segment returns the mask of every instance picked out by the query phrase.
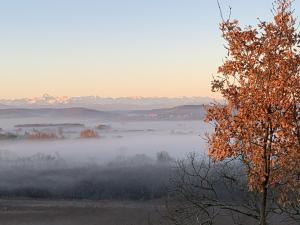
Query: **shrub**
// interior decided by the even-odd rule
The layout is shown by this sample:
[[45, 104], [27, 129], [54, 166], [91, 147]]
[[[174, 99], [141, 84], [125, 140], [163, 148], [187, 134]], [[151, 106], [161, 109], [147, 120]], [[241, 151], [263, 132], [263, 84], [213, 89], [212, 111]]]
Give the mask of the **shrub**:
[[90, 129], [86, 129], [82, 131], [81, 130], [80, 137], [83, 138], [94, 138], [99, 137], [98, 133], [95, 131]]
[[26, 132], [25, 136], [29, 139], [56, 139], [58, 138], [57, 134], [56, 134], [52, 132], [45, 132], [41, 131], [33, 130], [34, 131], [30, 133]]

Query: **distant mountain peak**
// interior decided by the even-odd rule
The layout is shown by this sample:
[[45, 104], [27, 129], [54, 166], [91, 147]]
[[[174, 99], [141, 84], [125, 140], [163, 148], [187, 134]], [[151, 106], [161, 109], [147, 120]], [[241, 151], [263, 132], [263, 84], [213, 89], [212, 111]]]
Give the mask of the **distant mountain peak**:
[[173, 107], [181, 105], [197, 105], [208, 104], [214, 101], [214, 99], [209, 97], [187, 97], [183, 96], [179, 97], [144, 97], [140, 96], [128, 97], [120, 97], [114, 98], [110, 97], [90, 96], [69, 97], [65, 96], [52, 96], [46, 93], [39, 97], [31, 98], [9, 99], [0, 99], [0, 105], [4, 105], [11, 108], [14, 107], [32, 108], [51, 107], [83, 107], [95, 109], [108, 110], [113, 110], [142, 109], [149, 109], [160, 108]]
[[51, 97], [49, 94], [45, 93], [41, 96], [44, 98], [48, 98]]

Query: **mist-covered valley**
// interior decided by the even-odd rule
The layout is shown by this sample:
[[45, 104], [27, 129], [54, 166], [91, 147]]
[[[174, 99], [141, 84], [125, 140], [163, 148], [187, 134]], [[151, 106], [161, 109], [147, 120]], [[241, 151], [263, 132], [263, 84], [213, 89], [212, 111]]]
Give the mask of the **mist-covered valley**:
[[[190, 152], [206, 152], [205, 134], [211, 128], [201, 120], [203, 112], [199, 111], [195, 119], [195, 111], [200, 108], [196, 106], [184, 106], [170, 109], [104, 112], [80, 108], [56, 109], [0, 109], [1, 130], [0, 137], [0, 179], [0, 196], [5, 197], [22, 197], [67, 199], [132, 199], [130, 200], [160, 198], [166, 195], [166, 190], [172, 170], [172, 166], [175, 161], [184, 157]], [[162, 117], [168, 112], [168, 119]]]

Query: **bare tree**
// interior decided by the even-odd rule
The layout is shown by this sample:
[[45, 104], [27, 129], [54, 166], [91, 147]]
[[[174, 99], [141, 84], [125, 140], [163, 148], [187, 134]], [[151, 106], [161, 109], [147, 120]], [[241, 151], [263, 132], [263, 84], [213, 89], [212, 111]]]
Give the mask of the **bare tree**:
[[[187, 159], [176, 162], [175, 173], [171, 180], [171, 184], [170, 197], [166, 204], [168, 213], [167, 216], [170, 222], [177, 225], [199, 225], [228, 224], [235, 224], [239, 225], [246, 224], [258, 224], [260, 219], [260, 205], [261, 193], [256, 191], [249, 191], [247, 184], [247, 172], [242, 163], [238, 160], [214, 163], [206, 156], [197, 157], [194, 153], [188, 155]], [[275, 223], [276, 220], [282, 224], [299, 224], [300, 206], [297, 201], [285, 206], [279, 204], [275, 201], [277, 191], [273, 188], [267, 198], [270, 203], [266, 209], [266, 214], [269, 222]]]

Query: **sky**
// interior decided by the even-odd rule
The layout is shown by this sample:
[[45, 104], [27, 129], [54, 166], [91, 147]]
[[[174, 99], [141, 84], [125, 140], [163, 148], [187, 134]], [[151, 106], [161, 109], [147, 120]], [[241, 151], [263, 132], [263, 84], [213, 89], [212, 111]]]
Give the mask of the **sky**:
[[[0, 98], [17, 98], [41, 96], [45, 93], [56, 96], [81, 96], [94, 95], [106, 97], [126, 97], [130, 96], [155, 97], [203, 96], [218, 97], [210, 91], [210, 82], [226, 54], [218, 25], [221, 20], [216, 0], [25, 0], [0, 0]], [[270, 11], [272, 4], [272, 0], [220, 0], [224, 15], [228, 15], [228, 6], [232, 7], [231, 17], [240, 20], [242, 25], [256, 24], [258, 17], [264, 20], [270, 20], [272, 15]], [[294, 5], [296, 16], [300, 14], [300, 1], [296, 0]]]

